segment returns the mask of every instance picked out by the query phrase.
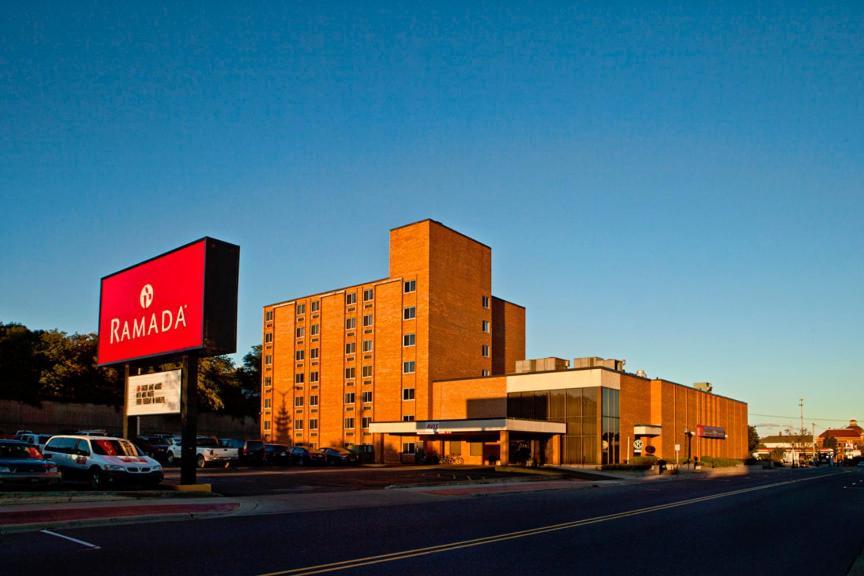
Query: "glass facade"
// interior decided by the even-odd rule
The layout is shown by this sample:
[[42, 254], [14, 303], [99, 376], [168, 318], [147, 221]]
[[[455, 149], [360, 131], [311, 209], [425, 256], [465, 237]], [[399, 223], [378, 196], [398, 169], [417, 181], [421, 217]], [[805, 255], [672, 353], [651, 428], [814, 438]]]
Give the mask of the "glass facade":
[[618, 461], [620, 450], [619, 391], [607, 388], [590, 387], [513, 393], [508, 393], [507, 416], [514, 418], [554, 421], [566, 423], [566, 431], [561, 444], [561, 461], [566, 464], [598, 464]]

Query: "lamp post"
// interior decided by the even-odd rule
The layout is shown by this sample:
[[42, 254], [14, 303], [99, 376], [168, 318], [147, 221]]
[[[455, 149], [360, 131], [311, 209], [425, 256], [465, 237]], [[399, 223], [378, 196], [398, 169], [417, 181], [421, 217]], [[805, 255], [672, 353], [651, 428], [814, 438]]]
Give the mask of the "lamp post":
[[691, 455], [691, 442], [694, 432], [688, 428], [685, 427], [684, 432], [687, 442], [687, 460], [688, 464], [692, 460]]

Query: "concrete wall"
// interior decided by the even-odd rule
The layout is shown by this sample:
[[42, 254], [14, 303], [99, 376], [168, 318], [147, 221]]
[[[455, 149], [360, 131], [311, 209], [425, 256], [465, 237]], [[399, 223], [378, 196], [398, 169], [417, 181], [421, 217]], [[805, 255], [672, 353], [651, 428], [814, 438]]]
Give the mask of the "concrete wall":
[[[0, 431], [9, 435], [22, 428], [39, 433], [58, 433], [65, 430], [104, 429], [110, 434], [120, 434], [122, 430], [122, 409], [109, 406], [80, 403], [43, 402], [40, 408], [9, 400], [0, 400]], [[201, 434], [224, 436], [241, 436], [253, 438], [258, 437], [258, 422], [252, 418], [236, 419], [219, 413], [200, 413], [198, 419], [198, 429]], [[141, 416], [141, 433], [180, 433], [179, 415]]]

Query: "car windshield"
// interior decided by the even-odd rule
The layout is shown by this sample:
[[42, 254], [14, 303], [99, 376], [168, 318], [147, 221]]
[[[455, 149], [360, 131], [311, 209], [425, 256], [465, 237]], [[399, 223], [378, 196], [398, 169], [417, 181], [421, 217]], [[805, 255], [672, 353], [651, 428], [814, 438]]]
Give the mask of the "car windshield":
[[17, 459], [41, 459], [42, 457], [40, 452], [35, 447], [17, 444], [0, 444], [0, 458]]
[[91, 441], [92, 447], [95, 454], [110, 456], [138, 456], [138, 452], [132, 444], [126, 440], [104, 439]]

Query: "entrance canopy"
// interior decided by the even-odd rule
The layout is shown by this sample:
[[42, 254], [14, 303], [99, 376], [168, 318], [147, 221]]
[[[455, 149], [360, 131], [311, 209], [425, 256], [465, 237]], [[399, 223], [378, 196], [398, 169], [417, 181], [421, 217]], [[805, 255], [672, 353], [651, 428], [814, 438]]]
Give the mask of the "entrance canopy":
[[508, 431], [513, 432], [526, 432], [552, 434], [564, 434], [566, 430], [566, 423], [537, 420], [530, 420], [510, 418], [490, 418], [488, 419], [433, 420], [422, 421], [374, 422], [370, 424], [370, 433], [412, 436], [462, 434], [468, 433]]

